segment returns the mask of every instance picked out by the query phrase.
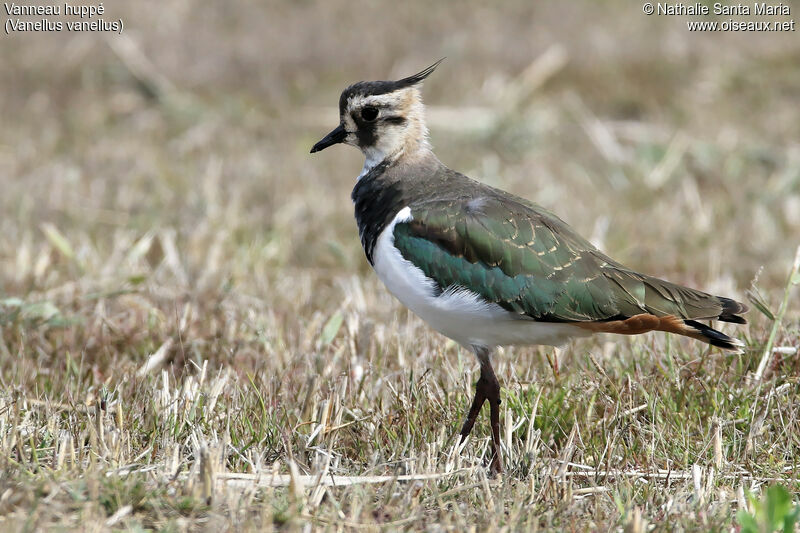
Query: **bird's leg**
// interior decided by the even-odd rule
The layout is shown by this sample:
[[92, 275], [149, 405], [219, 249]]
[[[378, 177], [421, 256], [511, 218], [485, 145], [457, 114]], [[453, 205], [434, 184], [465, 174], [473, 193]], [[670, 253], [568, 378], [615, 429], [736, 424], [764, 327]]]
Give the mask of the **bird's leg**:
[[483, 387], [483, 373], [481, 376], [475, 387], [476, 389], [472, 404], [460, 432], [461, 438], [460, 442], [463, 443], [466, 438], [470, 433], [472, 429], [483, 404], [487, 398], [484, 385]]
[[500, 387], [489, 358], [489, 350], [482, 348], [475, 350], [481, 364], [481, 374], [476, 386], [475, 396], [460, 433], [462, 443], [470, 433], [483, 404], [488, 399], [490, 406], [490, 416], [492, 436], [492, 456], [490, 466], [491, 472], [495, 474], [503, 472], [500, 450], [499, 407], [501, 402], [500, 397]]
[[501, 454], [499, 409], [501, 401], [500, 396], [500, 386], [490, 362], [487, 357], [486, 366], [482, 365], [481, 374], [487, 376], [487, 399], [490, 405], [490, 419], [492, 435], [492, 457], [490, 465], [490, 469], [493, 474], [501, 474], [503, 470]]

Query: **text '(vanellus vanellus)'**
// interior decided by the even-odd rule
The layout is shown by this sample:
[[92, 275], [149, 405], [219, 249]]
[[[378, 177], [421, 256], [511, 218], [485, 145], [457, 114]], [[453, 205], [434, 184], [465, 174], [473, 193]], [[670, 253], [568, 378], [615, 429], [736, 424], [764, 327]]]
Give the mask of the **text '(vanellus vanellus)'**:
[[339, 102], [340, 124], [311, 149], [313, 153], [340, 142], [360, 148], [367, 159], [352, 192], [360, 238], [369, 263], [392, 294], [436, 330], [476, 353], [481, 370], [473, 402], [461, 431], [462, 441], [470, 432], [484, 401], [489, 400], [492, 435], [491, 471], [502, 472], [499, 431], [500, 388], [489, 358], [492, 351], [498, 345], [532, 344], [559, 345], [572, 338], [601, 333], [638, 334], [655, 330], [685, 335], [728, 350], [737, 350], [742, 343], [698, 321], [713, 319], [743, 324], [747, 306], [728, 298], [716, 296], [635, 272], [605, 255], [555, 215], [529, 201], [471, 179], [443, 165], [430, 148], [419, 86], [438, 67], [438, 62], [415, 75], [395, 81], [358, 82], [343, 90]]

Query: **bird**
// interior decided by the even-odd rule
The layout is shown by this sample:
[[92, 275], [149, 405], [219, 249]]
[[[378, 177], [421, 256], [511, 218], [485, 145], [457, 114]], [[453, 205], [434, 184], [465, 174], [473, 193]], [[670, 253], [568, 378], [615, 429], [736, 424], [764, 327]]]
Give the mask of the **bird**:
[[397, 299], [437, 331], [474, 353], [481, 368], [474, 395], [460, 432], [462, 444], [469, 435], [486, 400], [490, 406], [491, 444], [490, 469], [493, 475], [503, 473], [499, 427], [500, 413], [500, 386], [490, 359], [495, 347], [510, 345], [562, 345], [571, 339], [606, 333], [633, 335], [656, 330], [686, 336], [726, 350], [739, 351], [745, 344], [699, 321], [714, 320], [744, 325], [745, 304], [642, 274], [610, 258], [554, 214], [533, 202], [470, 178], [445, 166], [431, 148], [420, 89], [425, 79], [440, 65], [442, 59], [413, 75], [393, 81], [360, 81], [345, 88], [339, 99], [339, 125], [311, 148], [311, 154], [340, 143], [360, 148], [366, 159], [351, 194], [361, 243], [367, 259], [380, 280]]

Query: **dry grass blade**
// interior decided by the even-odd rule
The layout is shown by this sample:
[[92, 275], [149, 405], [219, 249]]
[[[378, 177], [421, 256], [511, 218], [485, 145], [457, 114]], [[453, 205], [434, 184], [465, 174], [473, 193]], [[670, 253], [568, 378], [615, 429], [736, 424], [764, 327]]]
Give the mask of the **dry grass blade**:
[[216, 479], [228, 485], [242, 487], [254, 485], [264, 487], [289, 487], [294, 483], [300, 491], [304, 487], [315, 485], [341, 487], [369, 484], [382, 484], [390, 482], [403, 482], [437, 480], [472, 473], [475, 469], [461, 469], [454, 472], [388, 476], [353, 476], [331, 475], [327, 476], [307, 475], [300, 475], [298, 471], [295, 475], [253, 474], [239, 474], [235, 473], [217, 474]]
[[769, 334], [762, 356], [754, 376], [754, 381], [760, 383], [766, 368], [773, 354], [773, 346], [779, 329], [787, 309], [790, 295], [794, 286], [800, 284], [800, 246], [798, 246], [795, 255], [785, 286], [782, 301]]

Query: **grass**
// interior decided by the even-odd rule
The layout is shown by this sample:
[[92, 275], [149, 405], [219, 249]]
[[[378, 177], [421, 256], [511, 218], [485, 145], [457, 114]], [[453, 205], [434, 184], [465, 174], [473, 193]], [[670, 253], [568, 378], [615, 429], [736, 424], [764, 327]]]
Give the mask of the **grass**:
[[[798, 501], [800, 321], [796, 287], [787, 281], [800, 236], [800, 114], [797, 39], [764, 34], [687, 34], [682, 19], [647, 17], [623, 2], [543, 7], [514, 2], [491, 8], [473, 1], [464, 10], [410, 3], [386, 16], [387, 5], [275, 3], [238, 9], [168, 3], [157, 12], [123, 5], [106, 8], [127, 21], [123, 37], [45, 35], [5, 37], [0, 52], [0, 211], [0, 523], [7, 530], [260, 530], [264, 529], [567, 530], [732, 530], [746, 514], [759, 524], [773, 520], [758, 494], [777, 494], [786, 510]], [[651, 334], [633, 338], [597, 337], [562, 348], [516, 347], [499, 350], [494, 365], [503, 388], [501, 431], [508, 474], [498, 481], [486, 477], [489, 429], [485, 412], [462, 450], [456, 437], [479, 371], [472, 355], [430, 330], [389, 296], [364, 261], [348, 198], [361, 156], [343, 147], [309, 157], [309, 146], [335, 125], [338, 91], [352, 80], [406, 75], [447, 54], [449, 58], [425, 86], [436, 153], [450, 166], [550, 207], [617, 259], [639, 270], [754, 303], [747, 326], [723, 328], [747, 344], [744, 354], [732, 355], [683, 338]]]

